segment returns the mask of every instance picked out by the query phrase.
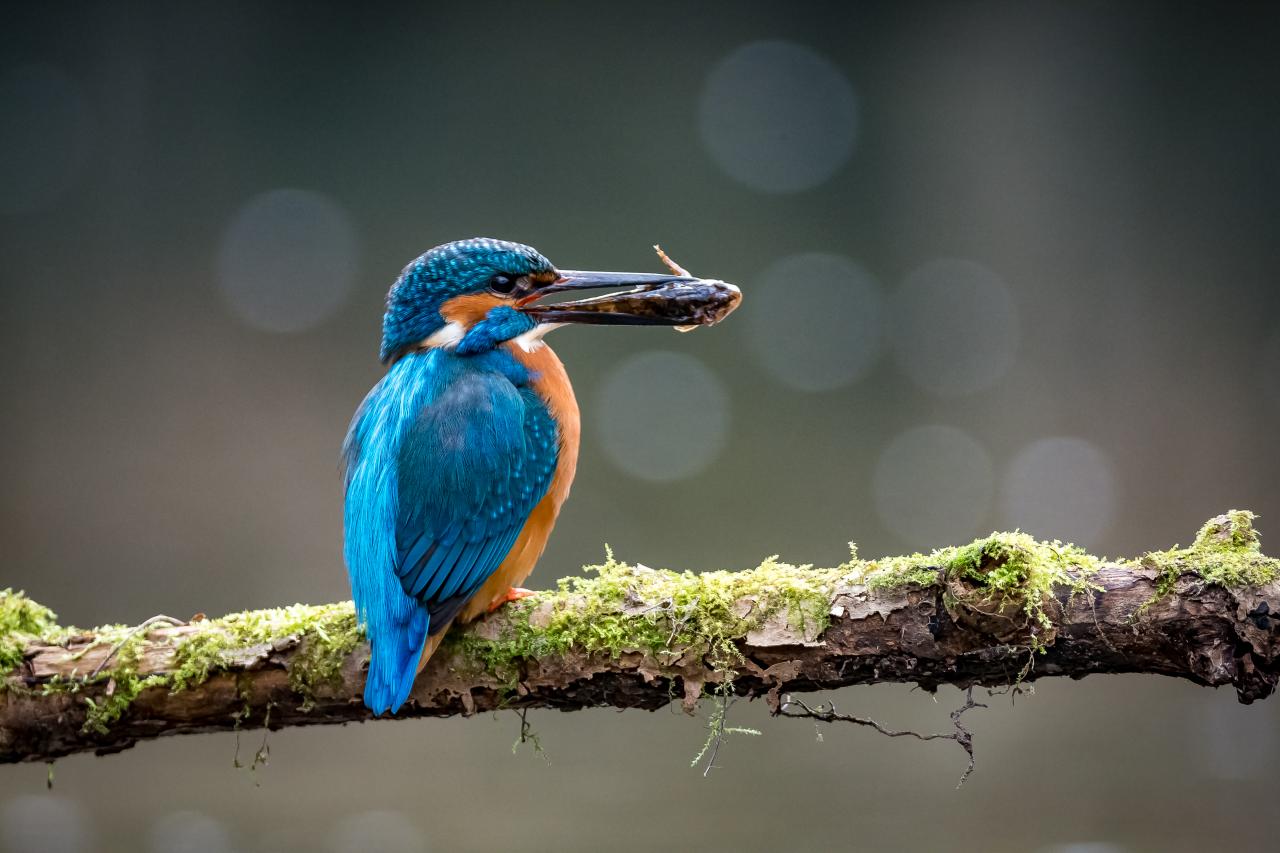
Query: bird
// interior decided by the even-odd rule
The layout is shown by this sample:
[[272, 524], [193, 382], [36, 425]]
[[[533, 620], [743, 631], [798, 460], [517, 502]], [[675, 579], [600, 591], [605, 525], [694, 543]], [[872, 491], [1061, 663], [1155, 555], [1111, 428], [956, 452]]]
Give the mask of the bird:
[[[741, 293], [733, 285], [676, 274], [651, 274], [562, 271], [531, 246], [492, 238], [473, 238], [437, 245], [407, 265], [388, 290], [379, 358], [388, 368], [357, 409], [342, 447], [345, 487], [343, 548], [357, 616], [371, 645], [363, 702], [375, 716], [398, 712], [451, 624], [469, 622], [506, 603], [533, 594], [519, 587], [541, 556], [576, 473], [581, 429], [579, 409], [564, 366], [542, 337], [566, 323], [685, 326], [714, 323], [735, 308]], [[547, 305], [533, 304], [547, 294], [601, 287], [631, 289], [621, 293]]]

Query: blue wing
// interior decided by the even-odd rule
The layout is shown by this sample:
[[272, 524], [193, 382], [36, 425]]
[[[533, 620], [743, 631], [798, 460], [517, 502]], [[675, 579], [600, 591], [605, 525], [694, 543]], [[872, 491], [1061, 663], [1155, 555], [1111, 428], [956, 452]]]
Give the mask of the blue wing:
[[423, 408], [407, 430], [398, 458], [397, 575], [404, 591], [425, 606], [431, 618], [430, 635], [445, 628], [459, 610], [498, 567], [510, 549], [534, 506], [546, 494], [557, 459], [556, 427], [543, 403], [530, 389], [518, 387], [502, 372], [473, 369], [459, 372], [430, 406]]
[[399, 707], [410, 691], [425, 637], [444, 629], [463, 605], [495, 571], [512, 546], [532, 508], [545, 495], [558, 458], [557, 426], [539, 397], [528, 386], [528, 375], [505, 353], [465, 358], [440, 350], [402, 358], [371, 393], [358, 412], [347, 440], [346, 554], [357, 609], [373, 646], [364, 700], [375, 713]]

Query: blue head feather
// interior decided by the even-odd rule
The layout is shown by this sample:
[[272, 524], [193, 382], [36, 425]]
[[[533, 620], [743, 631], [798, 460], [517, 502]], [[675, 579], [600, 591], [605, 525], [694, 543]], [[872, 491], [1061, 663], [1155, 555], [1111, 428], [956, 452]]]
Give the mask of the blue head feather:
[[445, 321], [440, 314], [441, 307], [448, 299], [465, 294], [486, 292], [496, 276], [504, 275], [512, 278], [539, 273], [554, 273], [555, 268], [546, 258], [530, 246], [491, 238], [472, 238], [447, 243], [430, 250], [405, 267], [388, 294], [380, 356], [383, 362], [390, 361], [443, 326]]

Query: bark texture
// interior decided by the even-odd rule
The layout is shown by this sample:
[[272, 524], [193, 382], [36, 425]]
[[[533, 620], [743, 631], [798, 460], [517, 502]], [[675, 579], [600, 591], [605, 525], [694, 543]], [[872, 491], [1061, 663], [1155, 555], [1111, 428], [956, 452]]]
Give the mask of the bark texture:
[[[467, 715], [504, 707], [572, 710], [600, 706], [654, 710], [678, 700], [692, 713], [706, 685], [721, 682], [731, 668], [734, 693], [768, 698], [776, 714], [781, 694], [880, 682], [992, 687], [1051, 676], [1079, 678], [1095, 673], [1145, 673], [1179, 677], [1201, 685], [1231, 685], [1245, 704], [1272, 694], [1280, 673], [1277, 649], [1280, 583], [1273, 579], [1237, 586], [1212, 580], [1213, 565], [1196, 566], [1193, 548], [1177, 563], [1150, 559], [1094, 565], [1085, 588], [1062, 584], [1041, 602], [1037, 620], [1018, 616], [1023, 610], [983, 604], [990, 596], [938, 560], [936, 579], [928, 583], [928, 560], [914, 566], [912, 579], [900, 585], [867, 585], [853, 571], [829, 588], [829, 625], [796, 626], [783, 609], [727, 639], [738, 655], [727, 664], [722, 651], [695, 644], [663, 650], [588, 651], [578, 646], [512, 659], [502, 672], [478, 659], [475, 650], [514, 631], [513, 619], [539, 624], [539, 599], [466, 627], [432, 660], [398, 717]], [[100, 716], [122, 683], [108, 676], [122, 650], [92, 633], [26, 640], [19, 665], [6, 676], [0, 694], [0, 762], [45, 761], [81, 751], [116, 752], [149, 738], [223, 730], [341, 723], [371, 719], [360, 700], [368, 652], [363, 640], [340, 655], [322, 678], [300, 689], [296, 667], [316, 665], [315, 638], [302, 629], [241, 648], [224, 649], [208, 676], [175, 690], [170, 680], [184, 642], [214, 628], [198, 623], [149, 625], [132, 636], [128, 669], [134, 693], [112, 720]], [[621, 601], [620, 608], [653, 623], [651, 610], [665, 607], [673, 624], [681, 618], [669, 602]], [[1234, 535], [1225, 515], [1211, 533], [1221, 538]], [[748, 596], [734, 604], [746, 613], [755, 604]]]

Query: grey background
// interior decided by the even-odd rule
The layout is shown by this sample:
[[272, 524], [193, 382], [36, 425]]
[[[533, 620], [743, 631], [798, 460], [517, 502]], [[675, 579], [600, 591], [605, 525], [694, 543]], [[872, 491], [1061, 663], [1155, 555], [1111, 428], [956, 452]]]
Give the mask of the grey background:
[[[543, 586], [599, 558], [607, 541], [622, 559], [686, 569], [745, 568], [776, 552], [792, 562], [839, 563], [854, 539], [865, 556], [925, 549], [1016, 526], [1116, 556], [1186, 541], [1208, 516], [1235, 506], [1257, 510], [1265, 536], [1278, 524], [1280, 392], [1278, 17], [1273, 6], [1174, 4], [465, 4], [367, 9], [302, 4], [118, 5], [10, 9], [0, 33], [0, 247], [4, 486], [0, 491], [0, 586], [21, 587], [76, 625], [345, 598], [337, 451], [353, 408], [376, 379], [380, 302], [400, 266], [437, 242], [480, 234], [531, 242], [564, 268], [657, 270], [654, 241], [695, 272], [740, 283], [745, 307], [723, 326], [680, 337], [666, 330], [564, 329], [550, 338], [575, 380], [585, 425], [579, 480], [532, 585]], [[268, 768], [235, 770], [233, 735], [150, 743], [117, 757], [60, 760], [50, 795], [44, 766], [0, 768], [0, 850], [794, 850], [1273, 850], [1278, 826], [1270, 785], [1279, 754], [1280, 701], [1241, 708], [1230, 693], [1136, 676], [1038, 684], [1034, 693], [973, 714], [979, 772], [956, 792], [964, 756], [950, 744], [924, 744], [768, 719], [759, 703], [734, 706], [733, 721], [765, 732], [730, 740], [709, 780], [688, 766], [704, 731], [676, 712], [533, 713], [550, 761], [512, 749], [514, 715], [272, 733]], [[839, 705], [902, 726], [942, 729], [958, 695], [882, 686], [841, 692]]]

